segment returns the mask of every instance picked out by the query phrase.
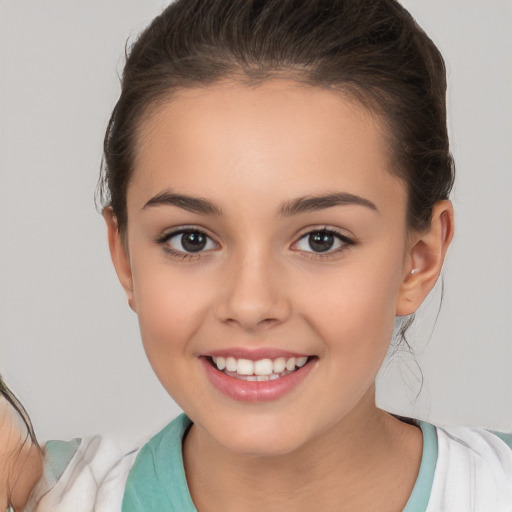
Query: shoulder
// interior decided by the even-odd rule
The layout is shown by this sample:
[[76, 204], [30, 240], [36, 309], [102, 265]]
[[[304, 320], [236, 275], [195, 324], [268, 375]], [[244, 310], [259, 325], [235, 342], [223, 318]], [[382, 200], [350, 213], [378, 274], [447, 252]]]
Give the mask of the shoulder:
[[428, 511], [449, 510], [482, 511], [491, 510], [498, 512], [512, 510], [512, 434], [499, 434], [482, 429], [463, 427], [436, 427], [438, 446], [438, 456]]
[[88, 512], [93, 511], [120, 511], [126, 479], [137, 453], [137, 449], [127, 449], [128, 442], [106, 436], [94, 436], [88, 438], [72, 440], [68, 442], [58, 441], [48, 442], [45, 447], [44, 475], [32, 494], [27, 510], [37, 512]]
[[486, 470], [494, 472], [499, 475], [512, 476], [512, 434], [498, 433], [483, 429], [466, 427], [436, 427], [439, 450], [438, 463], [441, 467], [446, 464], [447, 468], [458, 468], [462, 462], [472, 462], [474, 471]]
[[[181, 455], [181, 439], [191, 422], [182, 414], [140, 448], [139, 443], [107, 436], [97, 436], [65, 442], [53, 440], [45, 445], [45, 473], [32, 495], [31, 499], [25, 511], [32, 512], [119, 512], [126, 509], [125, 498], [127, 494], [136, 500], [159, 498], [151, 490], [149, 485], [165, 473], [166, 475], [177, 472], [183, 477], [178, 479], [181, 483], [186, 482]], [[156, 485], [154, 489], [166, 492], [167, 488]], [[141, 510], [158, 510], [158, 508], [142, 508]], [[189, 491], [185, 491], [180, 484], [180, 488], [185, 494]]]

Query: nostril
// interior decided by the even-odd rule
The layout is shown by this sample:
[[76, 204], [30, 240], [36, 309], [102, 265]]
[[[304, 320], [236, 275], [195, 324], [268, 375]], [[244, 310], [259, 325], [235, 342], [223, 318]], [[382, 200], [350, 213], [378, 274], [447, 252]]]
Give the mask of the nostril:
[[280, 323], [282, 321], [277, 318], [265, 318], [261, 320], [256, 320], [252, 322], [246, 318], [240, 318], [240, 319], [229, 317], [224, 320], [225, 324], [240, 325], [243, 327], [248, 329], [257, 328], [269, 328]]
[[261, 280], [245, 279], [235, 281], [233, 276], [218, 297], [218, 301], [215, 308], [215, 314], [218, 320], [225, 324], [238, 326], [248, 330], [268, 328], [283, 322], [289, 316], [291, 308], [288, 300], [284, 292], [285, 288], [274, 283], [275, 287]]
[[259, 324], [263, 326], [270, 326], [280, 322], [279, 321], [277, 318], [267, 318], [260, 321]]

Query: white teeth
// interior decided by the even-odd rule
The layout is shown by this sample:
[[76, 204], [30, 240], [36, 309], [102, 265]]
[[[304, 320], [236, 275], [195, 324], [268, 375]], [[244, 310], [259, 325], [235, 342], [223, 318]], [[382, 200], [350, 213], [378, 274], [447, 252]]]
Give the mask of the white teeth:
[[227, 357], [225, 361], [226, 366], [225, 367], [226, 370], [232, 372], [236, 372], [237, 370], [237, 360], [233, 357]]
[[295, 363], [297, 367], [301, 367], [305, 365], [307, 361], [308, 358], [306, 357], [301, 357], [296, 359], [296, 363]]
[[253, 361], [246, 359], [239, 359], [237, 363], [237, 368], [236, 370], [238, 374], [243, 375], [249, 375], [247, 376], [253, 375], [254, 371], [254, 365]]
[[286, 363], [286, 369], [290, 371], [291, 371], [295, 369], [296, 359], [293, 357], [289, 359], [288, 360]]
[[279, 357], [273, 360], [267, 358], [255, 361], [247, 359], [237, 359], [234, 357], [228, 357], [214, 356], [212, 359], [217, 368], [221, 371], [225, 370], [231, 373], [236, 373], [245, 380], [257, 381], [262, 381], [273, 380], [289, 373], [305, 365], [309, 359], [305, 356], [296, 358], [294, 357], [289, 358]]
[[286, 359], [283, 357], [279, 357], [273, 361], [273, 372], [276, 373], [281, 373], [285, 370], [286, 366]]
[[273, 364], [272, 360], [268, 359], [262, 359], [264, 360], [259, 360], [254, 362], [254, 374], [260, 376], [267, 376], [272, 374], [273, 372]]

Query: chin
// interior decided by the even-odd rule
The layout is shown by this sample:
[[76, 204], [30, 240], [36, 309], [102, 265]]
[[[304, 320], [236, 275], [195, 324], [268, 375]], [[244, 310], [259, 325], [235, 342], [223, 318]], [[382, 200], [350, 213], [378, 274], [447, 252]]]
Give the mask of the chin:
[[303, 443], [299, 440], [294, 440], [287, 436], [286, 439], [282, 436], [261, 436], [257, 438], [249, 439], [245, 438], [239, 439], [231, 439], [226, 443], [225, 448], [235, 455], [250, 457], [264, 458], [281, 457], [291, 454], [301, 447]]
[[307, 430], [303, 426], [299, 427], [281, 417], [251, 415], [239, 421], [230, 420], [228, 425], [218, 423], [213, 429], [209, 431], [210, 435], [221, 447], [234, 455], [253, 457], [278, 457], [290, 454], [301, 448], [308, 441]]

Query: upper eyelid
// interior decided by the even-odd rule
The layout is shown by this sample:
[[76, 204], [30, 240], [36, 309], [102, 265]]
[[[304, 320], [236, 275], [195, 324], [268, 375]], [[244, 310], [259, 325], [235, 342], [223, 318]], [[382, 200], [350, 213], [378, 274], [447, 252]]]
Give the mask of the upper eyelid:
[[355, 237], [340, 228], [331, 227], [327, 225], [318, 225], [316, 226], [309, 226], [300, 230], [295, 237], [295, 243], [299, 240], [308, 235], [312, 233], [321, 232], [333, 233], [335, 235], [345, 240], [349, 240], [353, 243], [355, 243]]
[[165, 229], [161, 235], [157, 236], [156, 241], [159, 242], [163, 242], [177, 235], [188, 232], [198, 232], [206, 236], [212, 240], [218, 245], [220, 245], [215, 236], [210, 233], [210, 231], [205, 228], [197, 226], [191, 225], [186, 225]]

